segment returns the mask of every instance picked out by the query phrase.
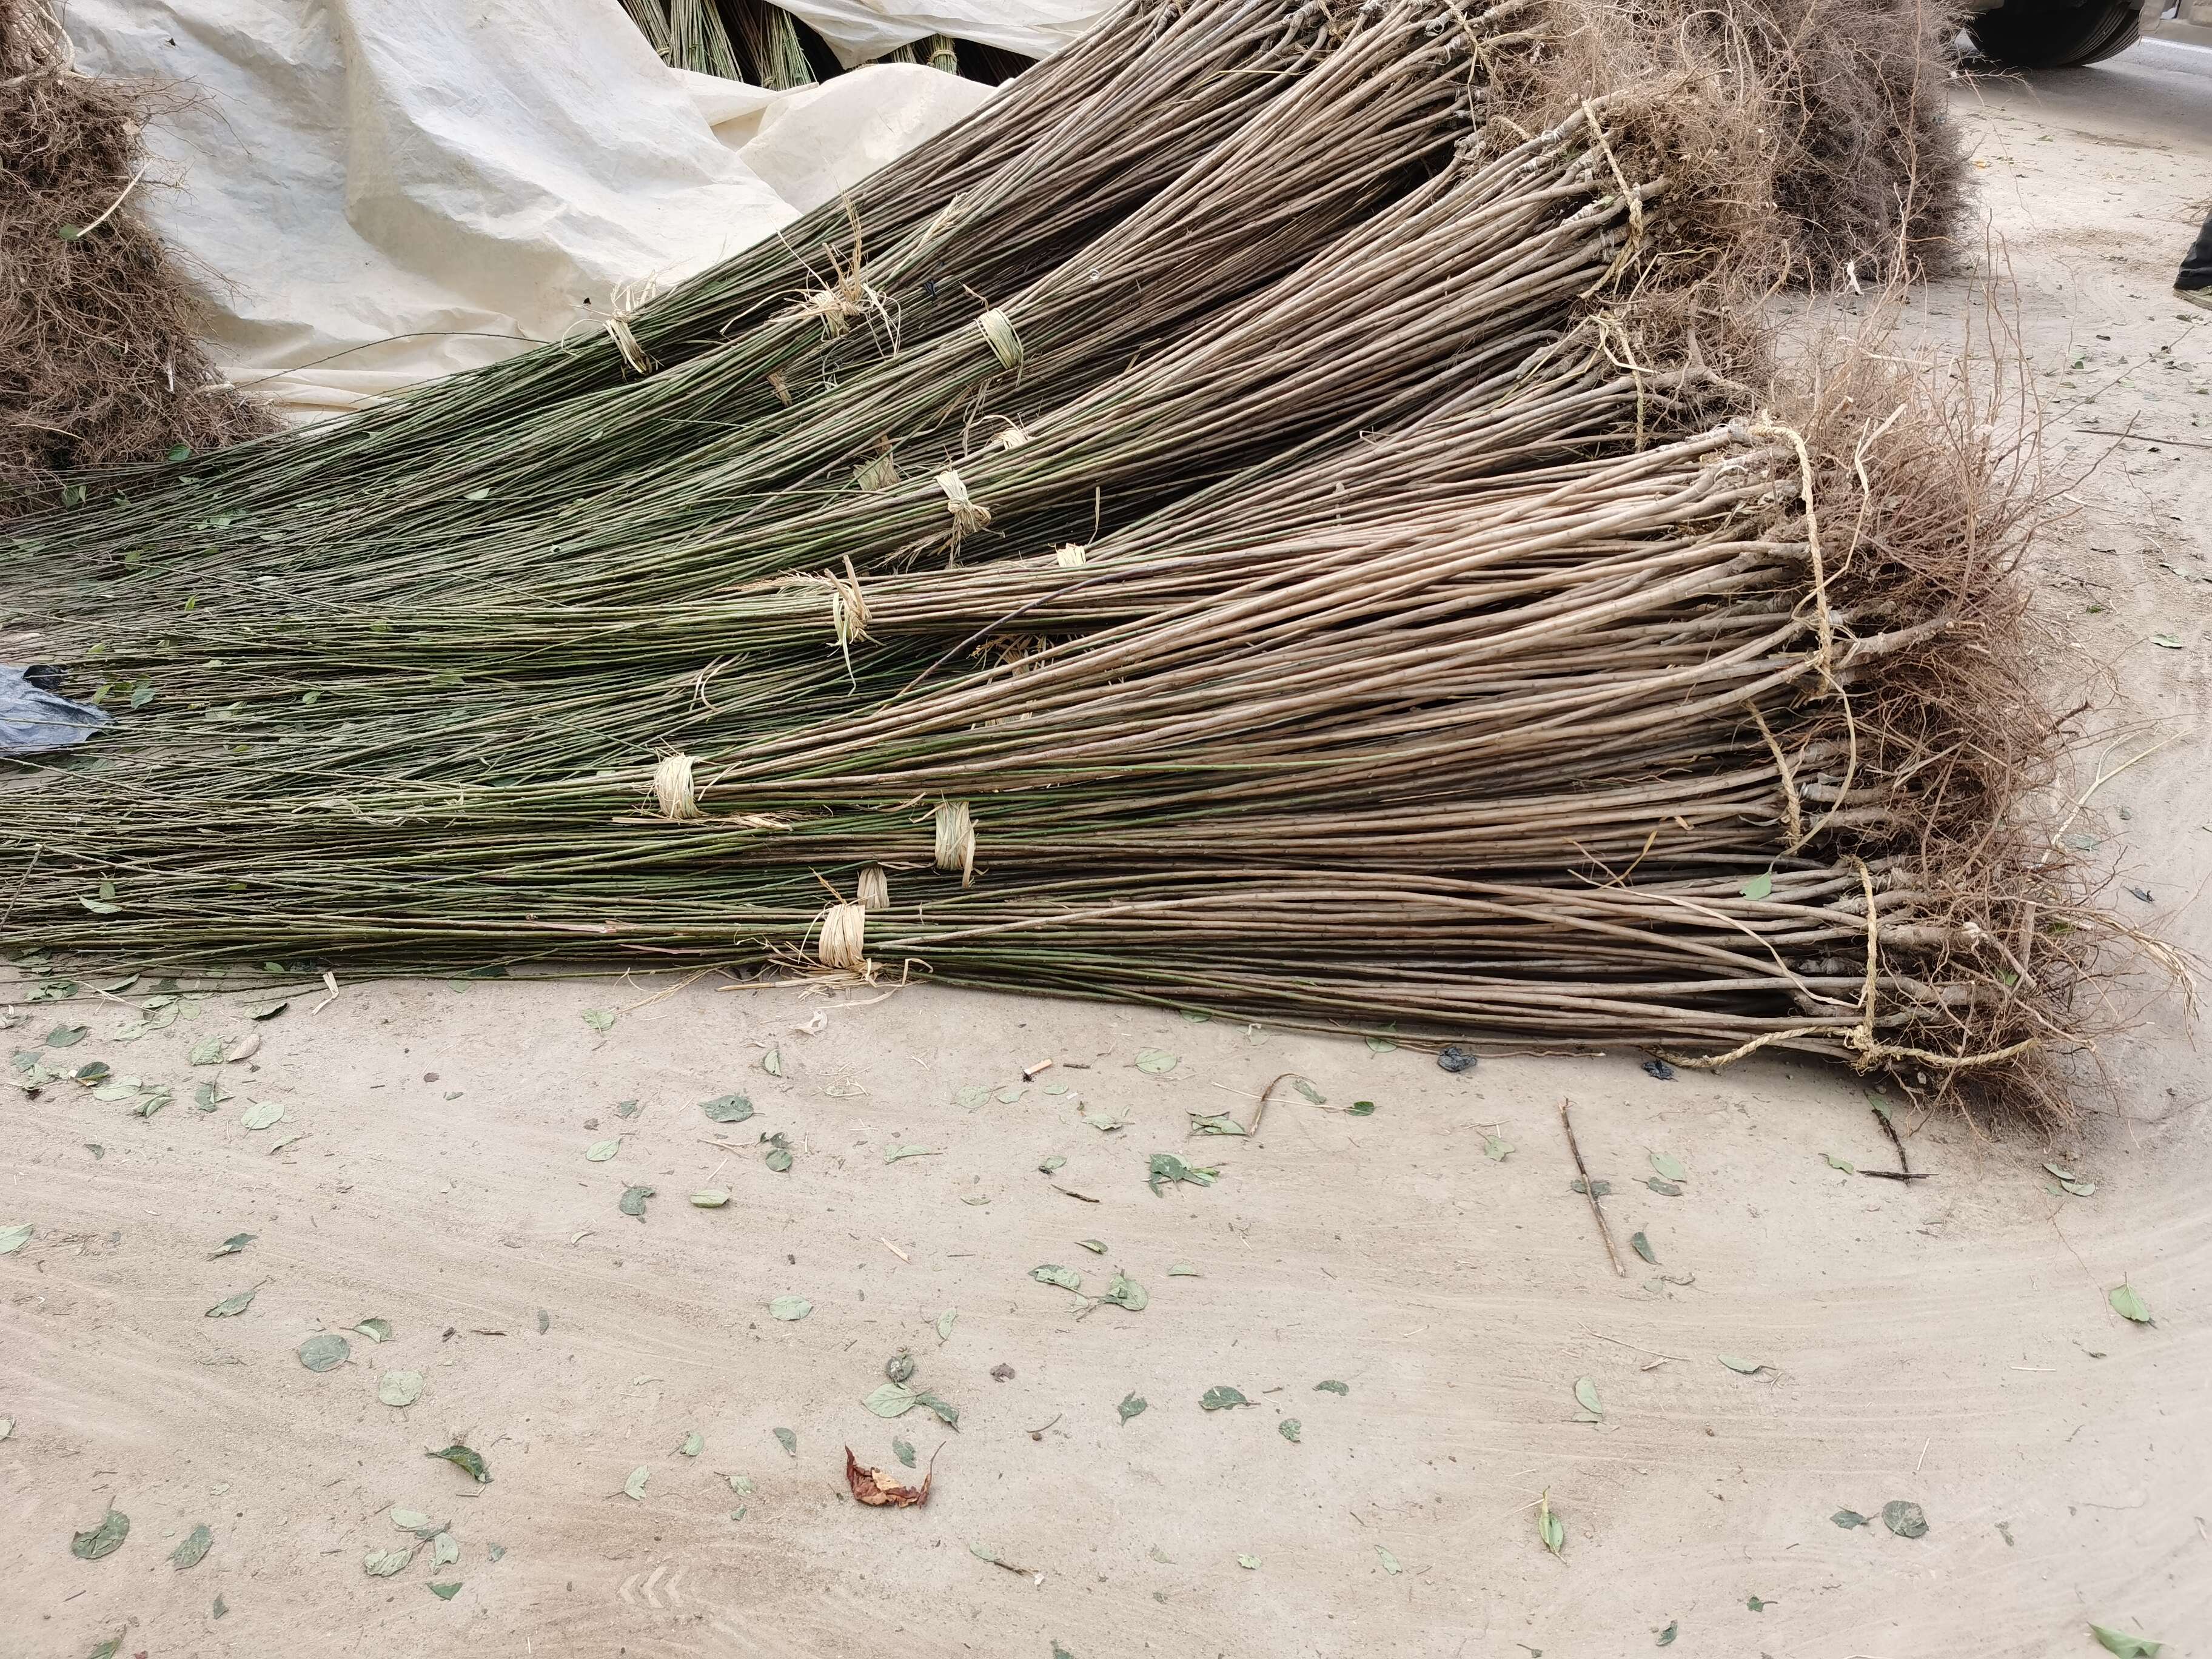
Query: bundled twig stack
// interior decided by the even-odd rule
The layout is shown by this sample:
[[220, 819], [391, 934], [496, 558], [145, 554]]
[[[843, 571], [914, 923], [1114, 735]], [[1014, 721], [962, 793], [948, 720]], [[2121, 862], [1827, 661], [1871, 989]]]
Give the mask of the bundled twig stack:
[[[672, 362], [627, 383], [557, 371], [477, 381], [404, 416], [28, 527], [15, 552], [72, 575], [45, 652], [101, 675], [118, 726], [13, 788], [0, 866], [19, 942], [140, 963], [422, 968], [632, 956], [1124, 996], [1200, 1009], [1524, 1041], [1638, 1042], [1708, 1063], [1777, 1045], [2038, 1099], [2093, 937], [2029, 811], [2051, 735], [2014, 670], [2023, 481], [1984, 423], [1863, 356], [1782, 406], [1747, 390], [1763, 341], [1730, 273], [1771, 274], [1779, 235], [1745, 190], [1771, 162], [1757, 87], [1716, 96], [1713, 64], [1670, 71], [1680, 41], [1654, 34], [1623, 85], [1563, 52], [1543, 6], [1192, 4], [1131, 13], [1063, 61], [1053, 95], [1010, 92], [1028, 149], [942, 140], [948, 188], [931, 206], [916, 171], [874, 182], [805, 276], [764, 254], [696, 288], [646, 331]], [[504, 431], [451, 431], [469, 406], [503, 410]]]

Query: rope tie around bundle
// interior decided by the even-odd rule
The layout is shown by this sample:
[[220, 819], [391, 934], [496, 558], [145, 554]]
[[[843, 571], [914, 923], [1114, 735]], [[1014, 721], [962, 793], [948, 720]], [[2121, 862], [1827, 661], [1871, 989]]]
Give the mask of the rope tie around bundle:
[[604, 325], [605, 331], [615, 342], [625, 364], [635, 374], [641, 376], [651, 374], [654, 366], [644, 351], [630, 326], [626, 316], [617, 314], [607, 318]]
[[973, 885], [976, 840], [971, 809], [964, 799], [941, 801], [933, 811], [934, 831], [933, 866], [940, 872], [960, 874], [963, 886]]
[[678, 752], [664, 757], [655, 768], [651, 785], [652, 794], [661, 817], [673, 822], [697, 822], [706, 816], [696, 803], [694, 774], [695, 763], [691, 757]]
[[1069, 543], [1057, 545], [1054, 550], [1055, 562], [1060, 568], [1079, 568], [1086, 564], [1087, 549], [1080, 544]]
[[1020, 448], [1031, 441], [1031, 434], [1018, 422], [1007, 419], [1006, 429], [993, 441], [991, 447], [1004, 451], [1012, 451]]
[[981, 313], [977, 319], [977, 325], [1002, 368], [1010, 371], [1018, 368], [1024, 359], [1024, 348], [1010, 317], [1002, 310], [994, 307]]
[[880, 863], [870, 863], [861, 866], [858, 873], [856, 885], [856, 901], [865, 911], [887, 909], [890, 902], [887, 872]]
[[988, 507], [974, 501], [959, 473], [953, 470], [948, 469], [937, 474], [935, 480], [945, 496], [954, 523], [954, 536], [956, 546], [960, 537], [982, 530], [991, 523], [991, 514]]
[[825, 908], [819, 919], [816, 956], [824, 968], [866, 975], [869, 969], [865, 954], [866, 908], [858, 902], [839, 902]]
[[847, 334], [854, 322], [864, 319], [872, 309], [880, 313], [884, 309], [881, 295], [871, 286], [848, 276], [836, 283], [809, 294], [790, 313], [800, 319], [811, 317], [821, 321], [826, 337], [836, 337]]

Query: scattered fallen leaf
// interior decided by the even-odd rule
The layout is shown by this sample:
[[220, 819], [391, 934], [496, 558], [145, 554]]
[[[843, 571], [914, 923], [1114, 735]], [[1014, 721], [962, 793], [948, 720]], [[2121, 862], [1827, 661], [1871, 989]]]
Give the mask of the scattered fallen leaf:
[[740, 1093], [731, 1093], [701, 1103], [702, 1113], [710, 1121], [721, 1123], [732, 1123], [744, 1121], [753, 1115], [754, 1107], [749, 1097]]
[[386, 1370], [380, 1378], [378, 1388], [378, 1397], [380, 1402], [393, 1407], [403, 1408], [412, 1404], [421, 1395], [423, 1386], [422, 1374], [417, 1371], [401, 1370]]
[[1365, 1043], [1370, 1051], [1377, 1054], [1394, 1051], [1398, 1046], [1395, 1040], [1387, 1036], [1371, 1035], [1365, 1037]]
[[2119, 1659], [2156, 1659], [2165, 1644], [2160, 1641], [2131, 1635], [2093, 1623], [2087, 1628], [2100, 1644]]
[[258, 1293], [258, 1286], [222, 1299], [206, 1310], [203, 1317], [216, 1318], [234, 1316], [245, 1311], [251, 1304]]
[[943, 1155], [940, 1149], [931, 1149], [921, 1146], [894, 1144], [885, 1149], [884, 1161], [887, 1165], [908, 1158]]
[[1848, 1174], [1856, 1173], [1855, 1166], [1831, 1153], [1824, 1153], [1823, 1158], [1830, 1169]]
[[1660, 1647], [1670, 1646], [1677, 1638], [1679, 1628], [1678, 1621], [1671, 1621], [1659, 1634], [1656, 1644]]
[[1261, 1565], [1260, 1559], [1255, 1555], [1245, 1553], [1239, 1553], [1236, 1559], [1240, 1567], [1248, 1571], [1257, 1570]]
[[128, 1537], [131, 1523], [128, 1516], [111, 1507], [95, 1528], [72, 1534], [70, 1547], [71, 1553], [79, 1559], [88, 1560], [100, 1559], [114, 1553]]
[[1652, 1191], [1661, 1195], [1676, 1197], [1681, 1196], [1685, 1189], [1681, 1184], [1667, 1181], [1656, 1176], [1646, 1178], [1644, 1184]]
[[2153, 635], [2151, 642], [2155, 646], [2163, 648], [2179, 650], [2183, 649], [2183, 644], [2179, 636], [2172, 634], [2162, 633]]
[[655, 1195], [656, 1188], [643, 1185], [634, 1185], [626, 1188], [618, 1199], [618, 1209], [623, 1214], [643, 1221], [647, 1200]]
[[1375, 1546], [1381, 1565], [1387, 1574], [1393, 1576], [1400, 1574], [1402, 1569], [1397, 1557], [1385, 1547], [1378, 1543]]
[[895, 1419], [914, 1407], [918, 1402], [917, 1392], [902, 1383], [887, 1382], [878, 1384], [861, 1402], [874, 1414], [885, 1419]]
[[1278, 1422], [1278, 1432], [1286, 1440], [1295, 1443], [1300, 1441], [1302, 1431], [1302, 1421], [1294, 1418], [1284, 1418]]
[[807, 1298], [795, 1295], [784, 1295], [775, 1297], [768, 1306], [773, 1318], [787, 1322], [794, 1322], [805, 1318], [812, 1310], [812, 1304]]
[[584, 1155], [587, 1161], [605, 1162], [613, 1158], [620, 1150], [622, 1141], [620, 1136], [598, 1140], [587, 1146]]
[[352, 1328], [356, 1334], [361, 1334], [379, 1344], [390, 1340], [393, 1333], [390, 1321], [379, 1317], [370, 1317], [363, 1320]]
[[1346, 1109], [1347, 1116], [1364, 1118], [1372, 1116], [1377, 1109], [1376, 1103], [1370, 1100], [1357, 1100]]
[[584, 1022], [592, 1030], [603, 1035], [611, 1030], [619, 1017], [615, 1011], [594, 1009], [585, 1011], [581, 1016]]
[[1747, 1606], [1748, 1610], [1756, 1613], [1762, 1613], [1770, 1603], [1755, 1594], [1747, 1598]]
[[240, 1119], [241, 1126], [248, 1131], [257, 1131], [267, 1128], [282, 1121], [285, 1115], [285, 1107], [279, 1102], [255, 1102], [249, 1103]]
[[2133, 1322], [2149, 1324], [2154, 1322], [2147, 1304], [2138, 1292], [2125, 1282], [2108, 1292], [2108, 1303], [2115, 1313]]
[[1924, 1535], [1929, 1528], [1920, 1504], [1904, 1500], [1893, 1500], [1884, 1504], [1882, 1511], [1883, 1522], [1889, 1530], [1900, 1537], [1916, 1539]]
[[450, 1601], [463, 1586], [459, 1581], [441, 1583], [429, 1583], [427, 1587], [430, 1593], [442, 1601]]
[[420, 1537], [427, 1537], [444, 1530], [443, 1525], [434, 1522], [427, 1513], [395, 1506], [388, 1511], [388, 1517], [397, 1528], [416, 1534]]
[[1315, 1391], [1327, 1391], [1343, 1396], [1348, 1395], [1348, 1385], [1343, 1382], [1331, 1379], [1320, 1382], [1315, 1385]]
[[771, 1431], [774, 1436], [787, 1454], [796, 1457], [797, 1440], [794, 1432], [787, 1428], [779, 1427]]
[[301, 1364], [312, 1371], [325, 1372], [346, 1362], [350, 1353], [350, 1346], [343, 1337], [332, 1334], [324, 1334], [308, 1339], [296, 1350]]
[[939, 1315], [935, 1323], [936, 1333], [941, 1344], [949, 1340], [957, 1316], [956, 1310], [947, 1310]]
[[[1243, 1124], [1228, 1112], [1211, 1113], [1189, 1112], [1188, 1115], [1189, 1133], [1241, 1137], [1247, 1136], [1249, 1133]], [[1115, 1121], [1109, 1127], [1116, 1128], [1124, 1125]], [[1094, 1127], [1108, 1127], [1094, 1121]]]
[[1172, 1071], [1179, 1062], [1179, 1057], [1159, 1049], [1148, 1048], [1139, 1051], [1133, 1063], [1139, 1071], [1151, 1074], [1163, 1074]]
[[1485, 1154], [1494, 1161], [1504, 1161], [1516, 1150], [1512, 1146], [1496, 1134], [1486, 1134], [1484, 1149]]
[[425, 1454], [430, 1457], [451, 1462], [468, 1474], [479, 1484], [488, 1484], [491, 1479], [487, 1468], [480, 1455], [465, 1444], [456, 1443], [442, 1449]]
[[1579, 1177], [1569, 1182], [1570, 1190], [1578, 1194], [1587, 1194], [1594, 1185], [1595, 1195], [1601, 1199], [1610, 1194], [1613, 1189], [1608, 1181], [1599, 1179], [1593, 1183], [1587, 1183]]
[[440, 1529], [432, 1540], [433, 1569], [458, 1563], [460, 1553], [459, 1543], [447, 1530]]
[[1723, 1364], [1731, 1370], [1745, 1375], [1751, 1375], [1769, 1368], [1765, 1362], [1754, 1362], [1735, 1356], [1723, 1354], [1717, 1357]]
[[188, 1063], [194, 1066], [221, 1065], [227, 1058], [231, 1039], [219, 1035], [210, 1035], [202, 1038], [190, 1048], [187, 1057]]
[[1219, 1169], [1189, 1165], [1174, 1153], [1156, 1152], [1149, 1158], [1147, 1184], [1155, 1195], [1159, 1195], [1163, 1184], [1187, 1182], [1205, 1187], [1212, 1185], [1219, 1176]]
[[969, 1085], [956, 1090], [954, 1103], [963, 1109], [973, 1110], [988, 1103], [990, 1099], [992, 1091], [988, 1085]]
[[1645, 1233], [1640, 1231], [1632, 1234], [1631, 1244], [1637, 1255], [1649, 1264], [1658, 1265], [1656, 1257]]
[[762, 1071], [773, 1077], [782, 1078], [785, 1073], [780, 1046], [771, 1046], [764, 1054], [760, 1063]]
[[1562, 1555], [1565, 1534], [1563, 1522], [1549, 1504], [1547, 1491], [1540, 1496], [1538, 1522], [1540, 1538], [1547, 1550], [1556, 1557]]
[[902, 1438], [895, 1437], [891, 1443], [895, 1455], [902, 1466], [910, 1468], [916, 1467], [916, 1452], [912, 1443]]
[[414, 1547], [369, 1551], [364, 1559], [364, 1569], [369, 1576], [385, 1577], [394, 1576], [410, 1564], [414, 1553]]
[[57, 1024], [51, 1030], [45, 1039], [46, 1046], [52, 1048], [66, 1048], [76, 1045], [87, 1034], [87, 1026], [65, 1024]]
[[1311, 1081], [1303, 1077], [1297, 1077], [1292, 1079], [1293, 1085], [1301, 1095], [1310, 1102], [1316, 1104], [1327, 1104], [1326, 1097]]
[[915, 1403], [931, 1412], [947, 1425], [957, 1431], [960, 1414], [957, 1408], [933, 1393], [925, 1390], [917, 1392], [915, 1396]]
[[247, 1231], [231, 1236], [207, 1259], [213, 1260], [227, 1255], [240, 1253], [258, 1237]]
[[696, 1430], [687, 1433], [678, 1449], [679, 1455], [688, 1457], [696, 1457], [703, 1451], [703, 1437]]
[[861, 1504], [876, 1507], [916, 1507], [927, 1503], [933, 1474], [927, 1474], [920, 1486], [909, 1486], [899, 1482], [880, 1469], [859, 1465], [850, 1448], [847, 1447], [847, 1477], [851, 1495]]
[[690, 1196], [689, 1201], [694, 1207], [708, 1208], [721, 1207], [728, 1203], [731, 1194], [728, 1189], [710, 1188], [694, 1192]]
[[1121, 1422], [1125, 1425], [1129, 1420], [1148, 1409], [1148, 1401], [1133, 1391], [1123, 1398], [1117, 1408]]
[[623, 1493], [634, 1500], [643, 1501], [652, 1471], [648, 1466], [638, 1466], [632, 1471], [624, 1482]]
[[1577, 1402], [1588, 1414], [1589, 1420], [1595, 1422], [1602, 1420], [1602, 1411], [1597, 1390], [1593, 1379], [1586, 1376], [1577, 1380], [1574, 1385], [1573, 1393]]
[[1650, 1160], [1655, 1171], [1662, 1178], [1671, 1182], [1680, 1182], [1686, 1180], [1686, 1170], [1680, 1161], [1669, 1154], [1654, 1152], [1650, 1155]]
[[752, 1496], [756, 1490], [755, 1484], [750, 1476], [741, 1474], [728, 1476], [728, 1484], [734, 1493], [742, 1496]]
[[1203, 1410], [1212, 1412], [1243, 1406], [1249, 1406], [1253, 1403], [1235, 1387], [1227, 1385], [1218, 1385], [1207, 1390], [1201, 1397], [1200, 1403]]
[[1097, 1255], [1104, 1255], [1108, 1248], [1103, 1241], [1093, 1239], [1085, 1239], [1077, 1241], [1079, 1246]]
[[1746, 880], [1740, 884], [1740, 892], [1745, 898], [1756, 902], [1766, 900], [1772, 894], [1773, 882], [1771, 872], [1762, 872]]
[[1168, 1277], [1202, 1277], [1199, 1269], [1193, 1266], [1187, 1264], [1176, 1263], [1170, 1266], [1165, 1271]]
[[1837, 1511], [1830, 1517], [1832, 1522], [1840, 1528], [1848, 1530], [1870, 1525], [1868, 1516], [1845, 1508]]
[[781, 1132], [762, 1135], [761, 1139], [769, 1148], [763, 1158], [763, 1163], [772, 1172], [787, 1173], [792, 1169], [794, 1158], [787, 1137]]

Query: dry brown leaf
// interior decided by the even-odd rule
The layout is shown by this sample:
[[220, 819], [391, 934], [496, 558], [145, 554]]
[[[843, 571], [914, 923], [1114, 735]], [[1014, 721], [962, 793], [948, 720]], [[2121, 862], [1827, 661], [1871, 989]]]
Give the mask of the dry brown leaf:
[[847, 1477], [853, 1497], [862, 1504], [872, 1506], [913, 1507], [927, 1503], [933, 1473], [927, 1472], [920, 1486], [909, 1486], [899, 1482], [882, 1470], [860, 1465], [848, 1446], [847, 1449]]

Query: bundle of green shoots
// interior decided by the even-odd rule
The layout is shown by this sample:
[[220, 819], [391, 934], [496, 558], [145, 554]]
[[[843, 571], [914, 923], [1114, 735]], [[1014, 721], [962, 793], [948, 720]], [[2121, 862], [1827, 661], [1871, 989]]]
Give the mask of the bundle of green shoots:
[[[950, 188], [927, 210], [913, 178], [860, 192], [836, 260], [772, 297], [768, 253], [686, 300], [718, 337], [632, 381], [473, 378], [377, 429], [356, 422], [23, 532], [67, 597], [38, 627], [45, 655], [103, 675], [117, 727], [15, 781], [0, 857], [15, 943], [143, 966], [404, 970], [636, 959], [1118, 996], [1203, 1011], [1523, 1042], [1634, 1042], [1709, 1064], [1775, 1046], [2044, 1100], [2093, 932], [2022, 807], [2049, 756], [2029, 690], [2006, 678], [2021, 505], [2005, 455], [1864, 356], [1777, 415], [1711, 367], [1668, 287], [1729, 252], [1712, 240], [1735, 181], [1692, 168], [1668, 89], [1594, 89], [1534, 129], [1497, 106], [1544, 40], [1534, 6], [1194, 4], [1132, 11], [1064, 61], [1028, 152], [991, 158], [949, 134]], [[696, 337], [672, 312], [655, 343]]]

